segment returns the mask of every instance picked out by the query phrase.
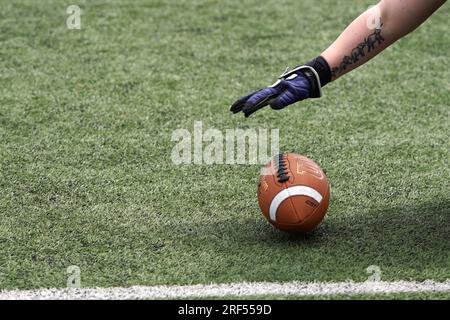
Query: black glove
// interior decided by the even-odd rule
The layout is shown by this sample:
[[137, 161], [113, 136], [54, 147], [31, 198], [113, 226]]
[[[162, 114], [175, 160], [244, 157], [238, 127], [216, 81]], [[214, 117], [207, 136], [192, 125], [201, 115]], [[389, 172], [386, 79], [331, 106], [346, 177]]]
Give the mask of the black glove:
[[276, 83], [266, 88], [261, 89], [239, 99], [232, 105], [230, 110], [234, 113], [243, 112], [246, 118], [252, 114], [263, 107], [270, 105], [272, 109], [281, 109], [296, 102], [309, 98], [318, 98], [322, 96], [321, 87], [330, 81], [331, 77], [331, 72], [327, 62], [320, 56], [303, 66], [297, 67], [291, 70], [287, 70], [281, 75]]

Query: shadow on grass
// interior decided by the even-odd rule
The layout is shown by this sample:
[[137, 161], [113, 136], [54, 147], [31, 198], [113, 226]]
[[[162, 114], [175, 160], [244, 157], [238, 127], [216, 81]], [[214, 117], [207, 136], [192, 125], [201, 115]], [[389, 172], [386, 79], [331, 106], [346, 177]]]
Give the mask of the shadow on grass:
[[352, 261], [364, 266], [367, 261], [380, 262], [388, 265], [416, 269], [427, 267], [450, 269], [450, 201], [441, 201], [401, 207], [384, 208], [339, 215], [334, 215], [332, 211], [325, 222], [315, 231], [306, 235], [292, 235], [277, 231], [259, 216], [249, 218], [233, 219], [218, 222], [213, 219], [200, 223], [191, 223], [171, 230], [180, 232], [186, 242], [197, 243], [200, 239], [205, 247], [224, 255], [235, 253], [238, 250], [252, 250], [250, 254], [263, 257], [267, 252], [277, 255], [284, 251], [287, 255], [297, 252], [305, 257], [314, 257], [319, 254], [322, 261], [333, 263], [344, 262], [348, 264]]

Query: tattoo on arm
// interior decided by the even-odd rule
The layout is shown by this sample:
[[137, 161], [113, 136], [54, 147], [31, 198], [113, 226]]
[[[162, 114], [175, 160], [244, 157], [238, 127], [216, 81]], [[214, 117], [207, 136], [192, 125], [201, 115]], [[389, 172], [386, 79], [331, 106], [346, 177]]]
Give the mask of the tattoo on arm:
[[356, 63], [362, 59], [367, 54], [374, 50], [376, 46], [380, 45], [385, 40], [381, 34], [381, 29], [382, 25], [381, 23], [380, 28], [375, 29], [375, 31], [367, 37], [353, 49], [349, 55], [344, 56], [339, 66], [332, 68], [331, 73], [332, 78], [334, 78], [346, 70], [348, 66]]

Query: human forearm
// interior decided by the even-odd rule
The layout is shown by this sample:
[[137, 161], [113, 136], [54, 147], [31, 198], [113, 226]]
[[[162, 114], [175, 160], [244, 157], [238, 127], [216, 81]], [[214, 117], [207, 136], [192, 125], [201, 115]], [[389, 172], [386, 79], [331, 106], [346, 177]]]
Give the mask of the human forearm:
[[347, 27], [332, 45], [321, 54], [329, 64], [331, 71], [332, 81], [363, 64], [375, 56], [397, 40], [412, 31], [425, 21], [425, 20], [445, 2], [445, 0], [382, 0], [375, 6], [364, 12]]
[[377, 5], [367, 10], [357, 18], [345, 29], [334, 43], [319, 56], [304, 64], [284, 72], [274, 84], [265, 88], [257, 90], [235, 101], [230, 109], [234, 113], [243, 112], [246, 117], [269, 104], [272, 109], [281, 109], [296, 102], [311, 98], [318, 98], [322, 96], [321, 87], [368, 61], [397, 40], [415, 29], [443, 4], [446, 0], [381, 0]]

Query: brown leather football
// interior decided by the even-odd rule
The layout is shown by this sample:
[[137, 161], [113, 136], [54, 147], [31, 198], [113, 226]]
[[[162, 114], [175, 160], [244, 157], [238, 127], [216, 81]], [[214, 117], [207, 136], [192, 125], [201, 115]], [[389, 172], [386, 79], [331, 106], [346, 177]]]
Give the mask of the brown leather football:
[[304, 156], [292, 153], [286, 153], [275, 156], [262, 170], [258, 186], [258, 197], [259, 205], [264, 215], [268, 220], [272, 224], [278, 229], [289, 232], [299, 232], [303, 233], [311, 231], [323, 220], [329, 205], [330, 190], [328, 181], [326, 176], [320, 167], [313, 161]]

